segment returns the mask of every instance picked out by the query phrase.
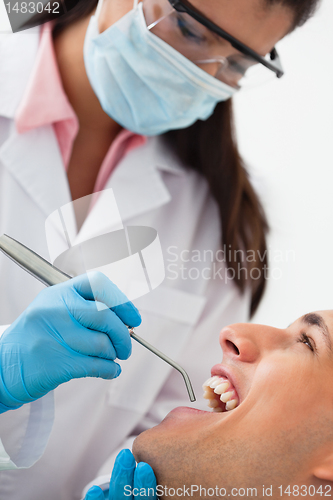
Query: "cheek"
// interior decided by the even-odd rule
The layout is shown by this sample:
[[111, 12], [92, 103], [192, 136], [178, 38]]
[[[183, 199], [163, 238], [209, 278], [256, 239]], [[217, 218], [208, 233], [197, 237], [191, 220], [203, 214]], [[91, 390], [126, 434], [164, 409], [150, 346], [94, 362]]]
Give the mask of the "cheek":
[[285, 427], [298, 425], [299, 420], [303, 414], [309, 416], [317, 412], [316, 401], [318, 399], [324, 398], [324, 389], [321, 385], [320, 379], [316, 375], [314, 368], [314, 361], [306, 354], [298, 353], [291, 356], [282, 356], [273, 360], [261, 364], [256, 371], [250, 393], [254, 402], [261, 404], [265, 415], [269, 416], [281, 424]]
[[257, 388], [266, 393], [270, 391], [274, 393], [278, 390], [288, 390], [288, 391], [294, 387], [294, 383], [300, 378], [299, 374], [302, 369], [301, 363], [299, 363], [297, 359], [289, 359], [285, 356], [281, 355], [282, 356], [275, 356], [270, 358], [266, 357], [258, 366], [255, 372], [252, 386]]

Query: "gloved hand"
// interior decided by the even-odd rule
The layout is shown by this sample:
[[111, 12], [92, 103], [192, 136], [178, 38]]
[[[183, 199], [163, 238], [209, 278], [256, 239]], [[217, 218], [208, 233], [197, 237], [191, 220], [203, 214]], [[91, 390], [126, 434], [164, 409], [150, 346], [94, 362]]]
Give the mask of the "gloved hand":
[[[129, 358], [131, 351], [131, 339], [126, 325], [133, 327], [141, 324], [141, 318], [137, 309], [116, 286], [101, 272], [91, 272], [77, 277], [66, 282], [43, 290], [29, 306], [3, 334], [0, 339], [0, 413], [19, 407], [23, 404], [38, 399], [61, 384], [73, 378], [90, 377], [100, 377], [108, 380], [117, 377], [121, 371], [120, 367], [114, 360], [118, 358], [123, 360]], [[97, 309], [95, 299], [108, 307], [102, 310]]]
[[105, 496], [101, 488], [94, 486], [90, 488], [84, 500], [105, 500], [106, 497], [110, 500], [132, 500], [136, 498], [149, 498], [149, 500], [156, 500], [156, 479], [152, 468], [146, 463], [142, 462], [137, 465], [133, 456], [129, 449], [125, 449], [120, 452], [116, 459], [111, 478], [109, 492], [108, 496]]

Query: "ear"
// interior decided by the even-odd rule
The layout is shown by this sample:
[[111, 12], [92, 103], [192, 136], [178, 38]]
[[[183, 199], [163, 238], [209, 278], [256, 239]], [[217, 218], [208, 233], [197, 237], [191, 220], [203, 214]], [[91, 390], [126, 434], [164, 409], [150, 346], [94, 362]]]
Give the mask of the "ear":
[[324, 462], [323, 462], [318, 466], [315, 467], [313, 471], [313, 475], [319, 479], [333, 482], [333, 450], [326, 458]]

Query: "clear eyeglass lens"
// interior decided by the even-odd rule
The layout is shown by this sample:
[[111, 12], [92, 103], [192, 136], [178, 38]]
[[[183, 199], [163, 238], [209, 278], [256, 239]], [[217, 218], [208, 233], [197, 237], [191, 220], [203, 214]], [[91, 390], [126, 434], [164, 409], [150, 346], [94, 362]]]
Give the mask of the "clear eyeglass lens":
[[143, 11], [148, 29], [206, 72], [223, 82], [235, 88], [256, 86], [274, 78], [275, 74], [266, 67], [247, 56], [237, 51], [231, 44], [208, 29], [187, 14], [177, 12], [167, 0], [143, 0]]
[[233, 56], [227, 59], [227, 63], [220, 67], [219, 71], [214, 76], [218, 79], [237, 89], [242, 88], [250, 88], [264, 84], [275, 79], [275, 73], [259, 63], [242, 55], [240, 56]]

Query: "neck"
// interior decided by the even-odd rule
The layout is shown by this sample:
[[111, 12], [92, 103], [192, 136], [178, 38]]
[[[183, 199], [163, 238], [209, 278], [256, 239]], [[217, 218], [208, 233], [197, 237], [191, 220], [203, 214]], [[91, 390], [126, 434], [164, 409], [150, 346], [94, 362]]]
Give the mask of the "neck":
[[54, 41], [54, 46], [59, 70], [65, 92], [79, 120], [80, 132], [84, 131], [90, 133], [93, 137], [106, 138], [108, 137], [111, 143], [122, 127], [117, 123], [104, 112], [89, 82], [85, 69], [83, 54], [83, 48], [86, 31], [90, 20], [90, 16], [71, 25], [61, 33]]

